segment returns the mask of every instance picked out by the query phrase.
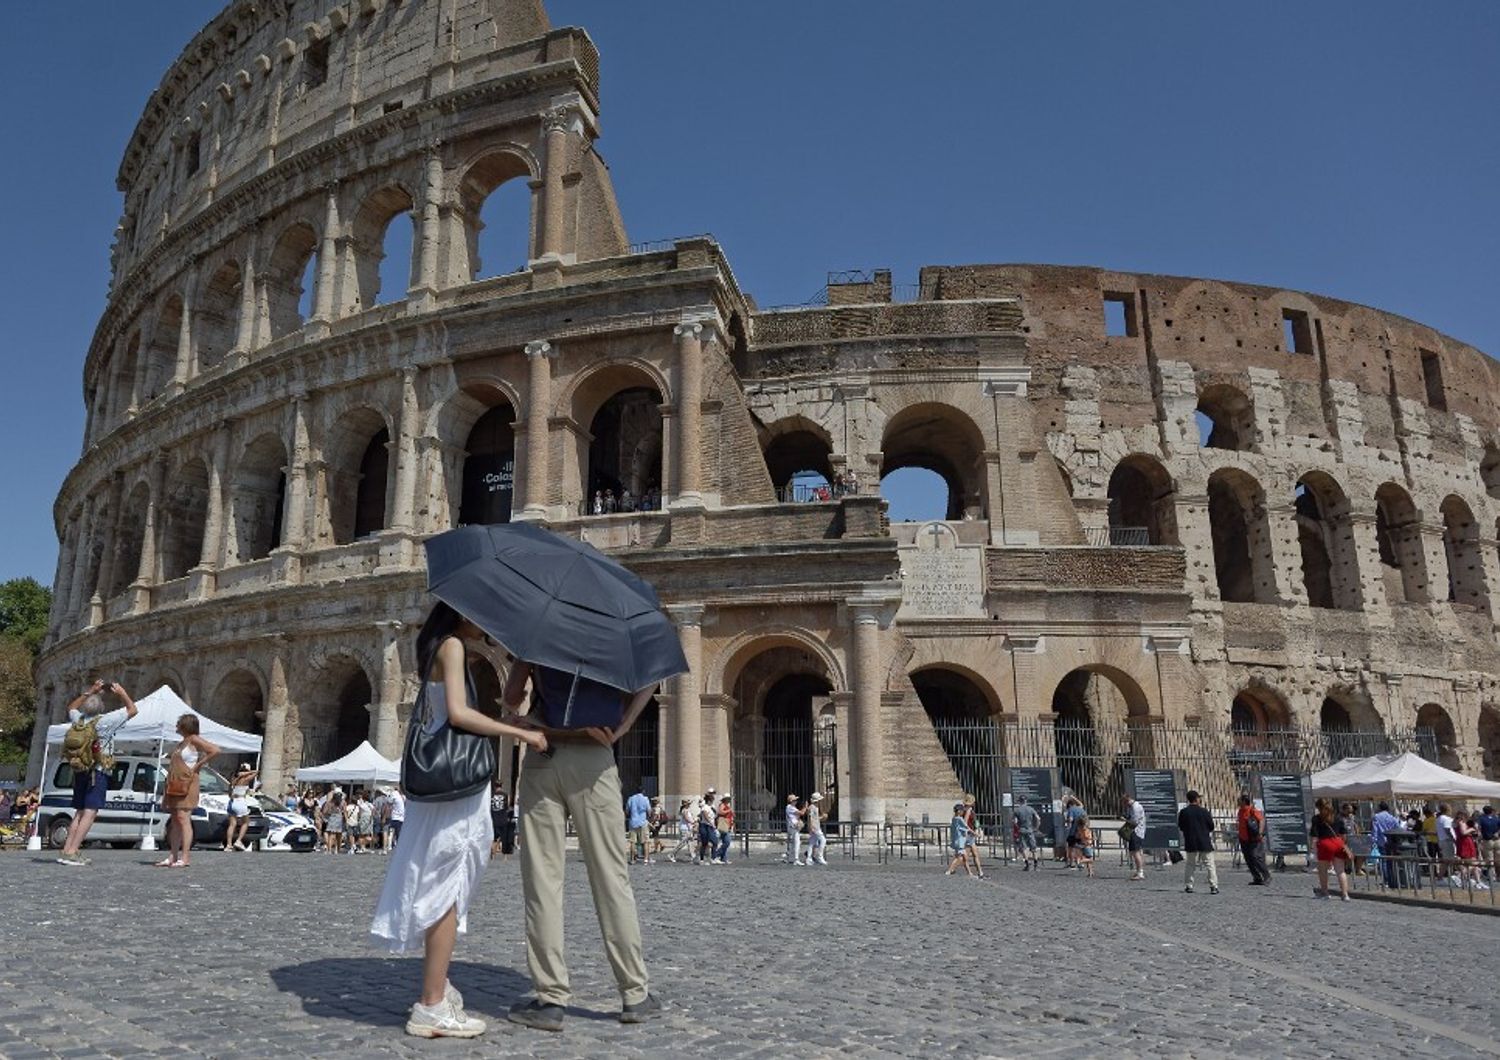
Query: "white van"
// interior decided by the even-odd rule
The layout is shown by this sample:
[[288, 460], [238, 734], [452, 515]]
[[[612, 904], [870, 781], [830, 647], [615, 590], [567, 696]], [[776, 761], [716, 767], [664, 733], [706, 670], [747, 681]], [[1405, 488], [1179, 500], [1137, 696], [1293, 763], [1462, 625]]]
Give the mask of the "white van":
[[[135, 846], [151, 827], [153, 794], [156, 790], [155, 831], [159, 846], [166, 847], [166, 816], [159, 806], [166, 780], [167, 762], [151, 756], [119, 755], [110, 771], [107, 799], [90, 830], [87, 840], [104, 842], [121, 847]], [[73, 770], [65, 763], [56, 763], [46, 782], [38, 815], [38, 832], [51, 847], [63, 847], [74, 813], [72, 806]], [[211, 768], [204, 768], [200, 774], [200, 801], [192, 816], [194, 844], [222, 845], [226, 831], [229, 788], [227, 781]], [[250, 800], [250, 818], [245, 841], [249, 846], [266, 835], [267, 821], [257, 801]]]

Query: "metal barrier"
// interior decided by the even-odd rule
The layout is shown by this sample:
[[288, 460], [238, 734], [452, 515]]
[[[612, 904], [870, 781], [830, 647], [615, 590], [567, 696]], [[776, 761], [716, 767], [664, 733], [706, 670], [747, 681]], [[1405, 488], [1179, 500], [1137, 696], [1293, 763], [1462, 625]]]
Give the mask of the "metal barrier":
[[[1348, 874], [1352, 891], [1423, 900], [1444, 904], [1461, 904], [1500, 908], [1497, 898], [1497, 873], [1494, 866], [1424, 855], [1416, 856], [1371, 856], [1360, 871]], [[1329, 872], [1329, 893], [1338, 892], [1334, 872]]]

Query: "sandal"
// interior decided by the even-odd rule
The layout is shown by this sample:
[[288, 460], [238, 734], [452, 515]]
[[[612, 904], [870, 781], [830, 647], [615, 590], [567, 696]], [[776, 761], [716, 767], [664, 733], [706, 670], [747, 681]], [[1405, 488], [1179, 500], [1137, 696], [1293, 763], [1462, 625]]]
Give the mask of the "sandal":
[[172, 867], [175, 862], [170, 856], [154, 864], [153, 867]]

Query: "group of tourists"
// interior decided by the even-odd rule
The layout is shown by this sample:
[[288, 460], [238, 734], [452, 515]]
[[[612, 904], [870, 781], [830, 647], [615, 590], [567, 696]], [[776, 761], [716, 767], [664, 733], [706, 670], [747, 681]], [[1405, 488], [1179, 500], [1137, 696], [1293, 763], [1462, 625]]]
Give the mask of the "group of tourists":
[[338, 783], [318, 787], [308, 786], [299, 791], [289, 788], [282, 801], [288, 811], [298, 813], [312, 823], [318, 834], [317, 849], [326, 853], [367, 854], [387, 854], [393, 849], [400, 834], [406, 814], [406, 800], [398, 785], [377, 787], [372, 795], [363, 786], [346, 793]]
[[612, 488], [594, 491], [590, 512], [597, 515], [661, 510], [661, 491], [654, 487], [649, 488], [637, 497], [627, 486], [621, 489], [618, 496]]
[[[736, 818], [731, 794], [720, 794], [711, 786], [701, 797], [681, 800], [676, 815], [677, 843], [666, 859], [671, 862], [688, 862], [700, 865], [728, 865]], [[651, 840], [653, 855], [666, 847], [662, 834], [673, 820], [658, 797], [649, 801], [638, 792], [627, 806], [628, 826], [632, 839], [632, 861], [650, 862], [645, 850], [645, 839]]]

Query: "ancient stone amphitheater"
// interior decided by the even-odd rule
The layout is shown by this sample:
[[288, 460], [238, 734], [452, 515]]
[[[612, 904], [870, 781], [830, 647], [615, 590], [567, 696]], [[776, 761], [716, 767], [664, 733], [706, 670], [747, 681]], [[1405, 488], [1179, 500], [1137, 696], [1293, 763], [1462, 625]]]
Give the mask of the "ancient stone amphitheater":
[[[112, 287], [83, 369], [87, 436], [54, 506], [61, 548], [51, 635], [38, 671], [44, 710], [56, 718], [75, 689], [96, 674], [143, 689], [164, 681], [214, 718], [264, 732], [267, 783], [369, 740], [393, 755], [414, 690], [413, 631], [425, 610], [422, 538], [460, 523], [529, 519], [598, 544], [656, 582], [679, 628], [693, 671], [665, 689], [620, 752], [627, 780], [670, 796], [731, 785], [752, 818], [792, 791], [828, 790], [842, 819], [921, 819], [966, 786], [994, 805], [1004, 765], [1049, 764], [1089, 800], [1110, 800], [1125, 765], [1171, 765], [1223, 798], [1262, 769], [1303, 769], [1350, 750], [1415, 749], [1476, 774], [1500, 774], [1494, 591], [1500, 591], [1500, 372], [1482, 352], [1408, 319], [1318, 295], [1209, 280], [1033, 265], [926, 267], [912, 290], [892, 286], [888, 272], [832, 276], [820, 304], [763, 310], [739, 287], [724, 251], [710, 236], [631, 245], [597, 149], [601, 63], [585, 31], [551, 26], [539, 0], [238, 0], [199, 32], [151, 95], [122, 161]], [[913, 467], [941, 476], [948, 502], [927, 521], [890, 523], [879, 489], [885, 475]], [[514, 233], [514, 260], [482, 261], [479, 250], [500, 229]], [[488, 695], [504, 665], [477, 674]]]

